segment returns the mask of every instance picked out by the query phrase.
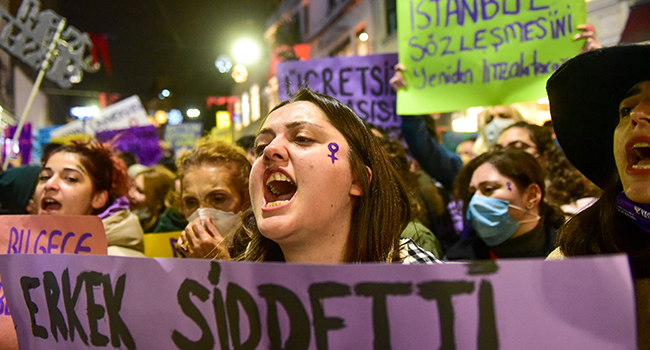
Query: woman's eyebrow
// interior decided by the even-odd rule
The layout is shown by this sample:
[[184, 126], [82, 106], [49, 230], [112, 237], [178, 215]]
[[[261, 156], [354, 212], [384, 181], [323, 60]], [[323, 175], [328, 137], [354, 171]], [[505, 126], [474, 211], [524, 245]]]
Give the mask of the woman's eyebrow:
[[481, 187], [487, 185], [491, 185], [495, 186], [496, 185], [500, 186], [501, 184], [499, 182], [493, 181], [482, 181], [484, 182], [480, 182], [478, 186]]
[[634, 87], [636, 88], [633, 88], [624, 95], [623, 100], [630, 97], [635, 95], [641, 93], [641, 89], [638, 87]]
[[296, 121], [286, 124], [286, 128], [289, 129], [291, 129], [305, 125], [312, 125], [321, 128], [323, 128], [324, 127], [320, 125], [309, 121]]
[[[294, 129], [301, 126], [306, 125], [312, 125], [320, 128], [324, 128], [324, 127], [318, 124], [308, 121], [294, 121], [289, 123], [288, 123], [284, 126], [288, 129]], [[261, 129], [256, 136], [257, 137], [264, 134], [274, 134], [273, 130], [271, 128], [267, 127], [262, 129]]]
[[79, 172], [85, 175], [86, 175], [86, 173], [84, 169], [78, 165], [73, 168], [71, 167], [65, 167], [61, 170], [63, 171], [74, 172]]
[[76, 165], [76, 168], [80, 170], [78, 171], [80, 171], [85, 175], [87, 174], [85, 170], [80, 165]]

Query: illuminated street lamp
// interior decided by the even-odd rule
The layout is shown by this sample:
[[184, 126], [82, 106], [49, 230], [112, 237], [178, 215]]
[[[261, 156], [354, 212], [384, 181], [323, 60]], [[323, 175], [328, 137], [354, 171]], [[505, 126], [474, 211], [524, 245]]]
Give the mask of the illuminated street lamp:
[[200, 110], [199, 110], [195, 108], [191, 108], [186, 111], [186, 115], [190, 118], [196, 118], [200, 116]]
[[358, 36], [359, 40], [363, 42], [365, 42], [369, 39], [369, 35], [365, 32], [361, 32]]
[[234, 43], [233, 50], [233, 57], [237, 63], [245, 64], [249, 64], [253, 63], [257, 61], [260, 55], [261, 51], [260, 46], [255, 41], [248, 39], [241, 39]]

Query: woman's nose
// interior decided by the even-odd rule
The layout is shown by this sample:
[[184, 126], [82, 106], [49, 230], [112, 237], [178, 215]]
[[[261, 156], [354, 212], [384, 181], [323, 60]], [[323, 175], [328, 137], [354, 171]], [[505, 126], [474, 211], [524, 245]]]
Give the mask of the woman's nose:
[[44, 184], [44, 189], [47, 190], [58, 189], [58, 177], [55, 175], [53, 175], [53, 176], [46, 180]]
[[281, 141], [276, 138], [264, 148], [264, 159], [272, 161], [278, 161], [287, 160], [288, 156], [285, 143]]
[[633, 126], [641, 125], [642, 124], [646, 126], [650, 126], [650, 101], [645, 100], [640, 103], [636, 106], [634, 108], [631, 113], [631, 119]]

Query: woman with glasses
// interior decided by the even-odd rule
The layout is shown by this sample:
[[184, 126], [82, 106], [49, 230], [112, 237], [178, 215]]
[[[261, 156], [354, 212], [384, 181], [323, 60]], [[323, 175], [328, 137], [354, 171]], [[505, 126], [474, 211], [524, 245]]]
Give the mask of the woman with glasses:
[[531, 154], [517, 149], [494, 150], [481, 155], [472, 160], [460, 172], [457, 183], [457, 196], [463, 200], [463, 214], [471, 226], [468, 237], [458, 242], [448, 249], [445, 256], [445, 260], [477, 260], [503, 258], [546, 257], [555, 247], [556, 230], [564, 223], [564, 215], [558, 207], [545, 202], [544, 170]]
[[545, 182], [547, 189], [547, 201], [561, 207], [565, 213], [573, 215], [590, 205], [600, 192], [598, 188], [581, 174], [568, 160], [564, 154], [556, 145], [548, 131], [542, 127], [525, 122], [520, 122], [507, 127], [500, 135], [494, 149], [520, 149], [534, 156], [542, 168], [546, 169], [546, 177]]

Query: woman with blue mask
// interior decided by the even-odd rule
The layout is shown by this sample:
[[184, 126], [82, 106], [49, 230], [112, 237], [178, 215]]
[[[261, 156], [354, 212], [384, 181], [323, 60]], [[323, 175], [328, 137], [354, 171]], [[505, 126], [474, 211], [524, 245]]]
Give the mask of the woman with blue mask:
[[545, 257], [555, 248], [555, 238], [556, 230], [564, 221], [564, 216], [560, 209], [545, 202], [544, 170], [533, 156], [524, 151], [516, 149], [507, 149], [484, 153], [473, 160], [460, 172], [457, 182], [457, 193], [464, 202], [463, 212], [471, 230], [469, 236], [452, 246], [446, 253], [446, 260], [474, 260], [504, 258]]

